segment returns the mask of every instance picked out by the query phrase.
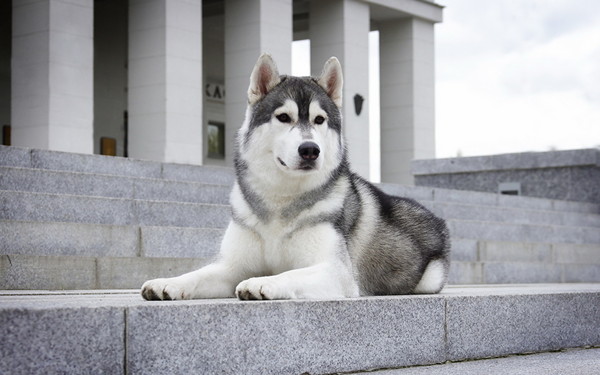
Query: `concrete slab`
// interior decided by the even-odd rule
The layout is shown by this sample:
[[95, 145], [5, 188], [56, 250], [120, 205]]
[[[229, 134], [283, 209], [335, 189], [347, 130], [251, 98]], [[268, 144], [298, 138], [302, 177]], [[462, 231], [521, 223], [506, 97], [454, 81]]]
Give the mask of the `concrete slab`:
[[[369, 298], [335, 301], [308, 301], [229, 303], [206, 303], [195, 306], [171, 306], [159, 307], [160, 303], [132, 308], [128, 314], [128, 367], [131, 373], [189, 373], [276, 374], [325, 373], [387, 367], [402, 363], [435, 363], [444, 357], [443, 299], [439, 297], [393, 297], [389, 298]], [[168, 350], [160, 343], [168, 343]]]
[[13, 308], [3, 305], [0, 309], [0, 336], [2, 340], [0, 346], [0, 373], [17, 375], [42, 374], [123, 374], [125, 355], [124, 335], [125, 331], [125, 315], [123, 309], [106, 307], [96, 308], [88, 308], [80, 305], [76, 308], [58, 308], [49, 306], [45, 309], [35, 309]]
[[557, 352], [523, 355], [483, 360], [414, 367], [401, 369], [376, 371], [369, 374], [375, 375], [500, 375], [537, 375], [541, 374], [568, 375], [598, 375], [600, 367], [600, 349], [592, 348], [590, 349], [575, 349]]
[[0, 190], [4, 190], [30, 192], [116, 198], [169, 201], [178, 202], [228, 204], [229, 196], [231, 189], [231, 185], [222, 185], [183, 181], [176, 181], [153, 178], [145, 178], [76, 172], [23, 168], [0, 167]]
[[478, 296], [459, 296], [447, 299], [447, 316], [448, 360], [454, 361], [475, 358], [497, 357], [511, 354], [555, 350], [563, 348], [600, 344], [600, 316], [598, 308], [600, 304], [600, 293], [537, 293], [541, 288], [532, 287], [527, 294], [510, 294], [500, 295], [491, 293], [484, 297]]

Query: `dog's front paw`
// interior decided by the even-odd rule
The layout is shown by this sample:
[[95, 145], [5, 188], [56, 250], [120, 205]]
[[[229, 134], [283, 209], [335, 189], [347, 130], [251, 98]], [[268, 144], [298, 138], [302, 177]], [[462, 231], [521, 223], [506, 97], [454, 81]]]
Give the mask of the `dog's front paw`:
[[183, 284], [174, 279], [164, 278], [146, 281], [142, 286], [141, 293], [144, 299], [149, 300], [174, 300], [189, 299], [190, 295]]
[[261, 277], [251, 278], [240, 283], [236, 288], [235, 295], [242, 300], [262, 300], [285, 299], [290, 299], [295, 298], [294, 294], [290, 291], [278, 280], [275, 277], [271, 276], [269, 277]]

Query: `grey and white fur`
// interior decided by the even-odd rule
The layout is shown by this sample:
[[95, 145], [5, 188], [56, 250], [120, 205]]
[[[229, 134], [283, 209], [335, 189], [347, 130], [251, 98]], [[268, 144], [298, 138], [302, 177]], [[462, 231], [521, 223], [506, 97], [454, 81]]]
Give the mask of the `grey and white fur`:
[[158, 299], [163, 300], [230, 297], [242, 299], [340, 298], [366, 295], [383, 295], [421, 293], [438, 293], [446, 283], [449, 264], [449, 236], [445, 222], [411, 199], [387, 195], [350, 170], [342, 130], [341, 114], [343, 77], [340, 64], [336, 58], [328, 59], [319, 78], [280, 76], [272, 58], [265, 54], [260, 57], [251, 75], [245, 120], [237, 135], [235, 157], [236, 182], [231, 193], [232, 218], [224, 236], [218, 258], [212, 263], [200, 269], [177, 277], [149, 280], [142, 287], [142, 296], [149, 300]]

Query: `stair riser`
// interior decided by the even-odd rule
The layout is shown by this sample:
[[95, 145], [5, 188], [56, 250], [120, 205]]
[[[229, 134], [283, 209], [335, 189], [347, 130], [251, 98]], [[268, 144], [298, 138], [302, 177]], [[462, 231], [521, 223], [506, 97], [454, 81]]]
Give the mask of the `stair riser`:
[[171, 226], [213, 228], [225, 228], [229, 221], [230, 215], [230, 208], [226, 205], [198, 204], [106, 198], [30, 193], [0, 191], [0, 220], [28, 221], [57, 222], [88, 223], [93, 224], [122, 225]]
[[551, 263], [542, 263], [507, 261], [503, 262], [463, 262], [460, 261], [451, 263], [448, 284], [508, 284], [531, 283], [596, 283], [600, 282], [600, 264]]
[[484, 241], [499, 241], [516, 242], [539, 243], [562, 243], [585, 244], [600, 244], [600, 229], [592, 227], [574, 227], [526, 224], [497, 223], [461, 220], [454, 220], [450, 219], [448, 223], [451, 236], [455, 238], [476, 239]]
[[49, 256], [129, 257], [143, 256], [147, 257], [194, 258], [208, 258], [214, 256], [218, 251], [224, 233], [224, 229], [192, 228], [186, 227], [120, 226], [91, 224], [0, 221], [0, 254], [11, 254]]
[[[210, 184], [231, 185], [234, 180], [233, 170], [229, 168], [184, 165], [135, 160], [126, 158], [75, 154], [52, 151], [0, 146], [0, 166], [27, 168], [36, 168], [44, 170], [77, 172], [146, 178], [201, 182]], [[564, 211], [596, 214], [600, 214], [600, 205], [589, 203], [560, 201], [527, 197], [519, 197], [477, 192], [472, 192], [422, 187], [412, 187], [389, 184], [380, 184], [381, 188], [388, 193], [408, 197], [422, 201], [429, 201], [489, 206], [510, 207], [522, 209]]]
[[[193, 203], [228, 204], [231, 186], [213, 185], [152, 179], [144, 179], [115, 176], [28, 169], [8, 168], [0, 168], [0, 190], [101, 197]], [[438, 215], [447, 219], [490, 221], [533, 224], [600, 227], [600, 215], [566, 212], [518, 209], [493, 206], [480, 206], [451, 203], [442, 203], [423, 200], [422, 203]]]
[[134, 177], [190, 181], [226, 185], [231, 185], [235, 179], [232, 168], [185, 165], [147, 161], [118, 157], [79, 154], [42, 150], [13, 147], [0, 146], [0, 166], [15, 167], [60, 171], [92, 173]]
[[174, 277], [195, 270], [208, 263], [209, 259], [193, 258], [153, 258], [103, 257], [67, 256], [0, 255], [0, 290], [70, 290], [93, 289], [138, 289], [147, 280], [160, 277]]
[[30, 169], [4, 168], [0, 167], [0, 190], [74, 195], [147, 200], [153, 200], [194, 203], [228, 204], [231, 185], [213, 185], [165, 180], [161, 179], [146, 179], [105, 175], [50, 171]]
[[515, 224], [551, 225], [560, 226], [587, 227], [600, 227], [600, 215], [552, 211], [544, 211], [523, 209], [496, 207], [441, 203], [421, 202], [439, 216], [449, 220], [453, 219], [492, 222], [503, 222]]

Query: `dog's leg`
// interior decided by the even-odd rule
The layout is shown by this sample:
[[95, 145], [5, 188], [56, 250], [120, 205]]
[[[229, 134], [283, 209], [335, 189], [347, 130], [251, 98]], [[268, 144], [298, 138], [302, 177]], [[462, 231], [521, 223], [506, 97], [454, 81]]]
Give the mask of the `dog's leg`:
[[241, 281], [257, 274], [262, 267], [262, 259], [259, 255], [260, 251], [260, 243], [255, 234], [232, 221], [229, 225], [222, 242], [219, 260], [195, 271], [190, 272], [177, 277], [156, 279], [145, 282], [142, 287], [141, 294], [147, 300], [168, 300], [234, 297], [235, 286]]
[[329, 223], [322, 223], [296, 231], [282, 245], [279, 255], [286, 259], [289, 271], [272, 276], [256, 277], [241, 282], [236, 288], [236, 295], [241, 299], [279, 299], [312, 298], [322, 299], [352, 297], [357, 297], [359, 293], [359, 288], [353, 276], [351, 263], [344, 239]]

